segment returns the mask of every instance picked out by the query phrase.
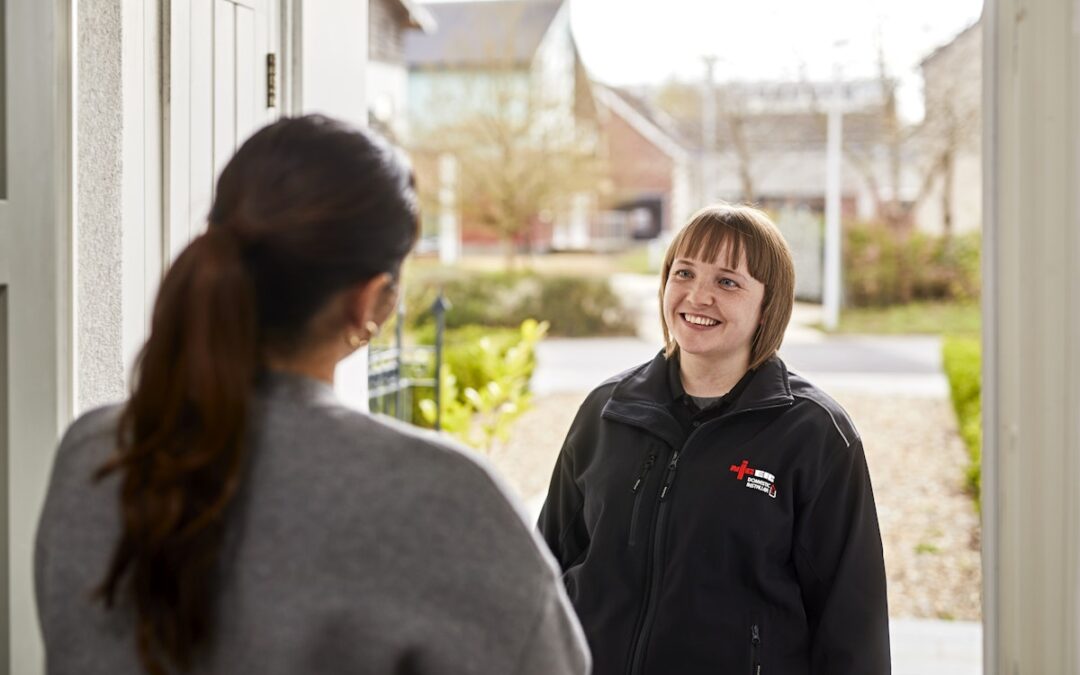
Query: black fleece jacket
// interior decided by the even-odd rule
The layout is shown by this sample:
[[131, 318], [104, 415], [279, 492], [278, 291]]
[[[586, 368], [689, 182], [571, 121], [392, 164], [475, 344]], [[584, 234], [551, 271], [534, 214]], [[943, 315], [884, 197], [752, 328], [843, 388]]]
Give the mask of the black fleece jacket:
[[595, 675], [805, 675], [877, 675], [891, 672], [885, 577], [879, 526], [861, 440], [842, 407], [774, 357], [751, 374], [716, 414], [685, 416], [669, 384], [669, 361], [660, 353], [654, 360], [607, 381], [591, 393], [581, 407], [558, 458], [538, 527], [564, 571], [564, 579], [593, 651]]

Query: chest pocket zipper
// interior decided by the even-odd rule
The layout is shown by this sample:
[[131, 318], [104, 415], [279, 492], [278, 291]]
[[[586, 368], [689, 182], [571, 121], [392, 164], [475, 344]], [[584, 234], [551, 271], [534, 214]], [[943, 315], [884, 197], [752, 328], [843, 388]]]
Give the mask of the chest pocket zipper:
[[657, 457], [655, 453], [650, 453], [646, 459], [638, 476], [632, 487], [632, 493], [635, 495], [632, 510], [628, 543], [629, 548], [636, 546], [636, 536], [640, 507], [642, 496], [642, 488], [649, 471], [655, 462]]
[[762, 670], [759, 658], [759, 650], [761, 642], [759, 625], [754, 623], [751, 627], [751, 675], [761, 675]]

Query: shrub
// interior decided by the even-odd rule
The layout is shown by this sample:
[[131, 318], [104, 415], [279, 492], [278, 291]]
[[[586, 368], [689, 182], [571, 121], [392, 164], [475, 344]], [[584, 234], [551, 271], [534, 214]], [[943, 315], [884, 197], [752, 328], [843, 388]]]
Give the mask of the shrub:
[[412, 327], [428, 331], [435, 320], [429, 311], [441, 288], [452, 306], [446, 315], [447, 328], [475, 325], [502, 327], [516, 327], [530, 317], [550, 323], [550, 334], [571, 337], [601, 335], [632, 335], [634, 331], [630, 315], [604, 279], [572, 276], [546, 276], [533, 273], [485, 273], [435, 272], [422, 279], [414, 280], [407, 290], [406, 304], [410, 309]]
[[858, 223], [845, 227], [844, 264], [846, 302], [852, 306], [881, 306], [921, 300], [970, 300], [978, 297], [980, 288], [980, 234], [974, 233], [951, 237], [931, 236], [921, 232], [899, 233], [882, 224], [874, 223]]
[[[532, 405], [529, 384], [535, 365], [535, 346], [547, 332], [547, 324], [528, 319], [521, 324], [518, 331], [504, 331], [492, 336], [486, 327], [472, 326], [448, 336], [440, 377], [441, 385], [441, 428], [478, 450], [490, 451], [496, 441], [507, 441], [511, 423]], [[434, 425], [437, 412], [432, 390], [428, 389], [425, 397], [418, 391], [419, 418], [429, 427]]]
[[949, 337], [943, 343], [943, 356], [944, 368], [949, 381], [952, 401], [957, 416], [960, 433], [968, 449], [969, 455], [969, 465], [967, 471], [967, 486], [974, 495], [977, 507], [981, 505], [981, 361], [980, 344], [977, 338], [969, 338]]

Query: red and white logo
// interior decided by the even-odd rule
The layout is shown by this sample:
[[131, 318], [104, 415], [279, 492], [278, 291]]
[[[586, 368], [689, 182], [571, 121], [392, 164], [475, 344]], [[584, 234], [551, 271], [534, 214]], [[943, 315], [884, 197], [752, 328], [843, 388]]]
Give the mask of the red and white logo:
[[748, 460], [743, 460], [740, 465], [731, 465], [729, 470], [736, 474], [737, 480], [741, 481], [745, 480], [746, 487], [765, 493], [771, 498], [775, 499], [776, 495], [775, 476], [766, 471], [750, 467]]

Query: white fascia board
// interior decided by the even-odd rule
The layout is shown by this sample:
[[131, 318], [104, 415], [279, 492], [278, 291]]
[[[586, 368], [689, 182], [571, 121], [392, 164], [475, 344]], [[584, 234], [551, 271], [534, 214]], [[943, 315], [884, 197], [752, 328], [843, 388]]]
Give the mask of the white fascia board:
[[593, 87], [594, 94], [599, 101], [612, 112], [625, 120], [636, 131], [677, 162], [687, 161], [690, 157], [690, 153], [680, 144], [654, 123], [636, 110], [620, 96], [605, 86], [598, 85]]

